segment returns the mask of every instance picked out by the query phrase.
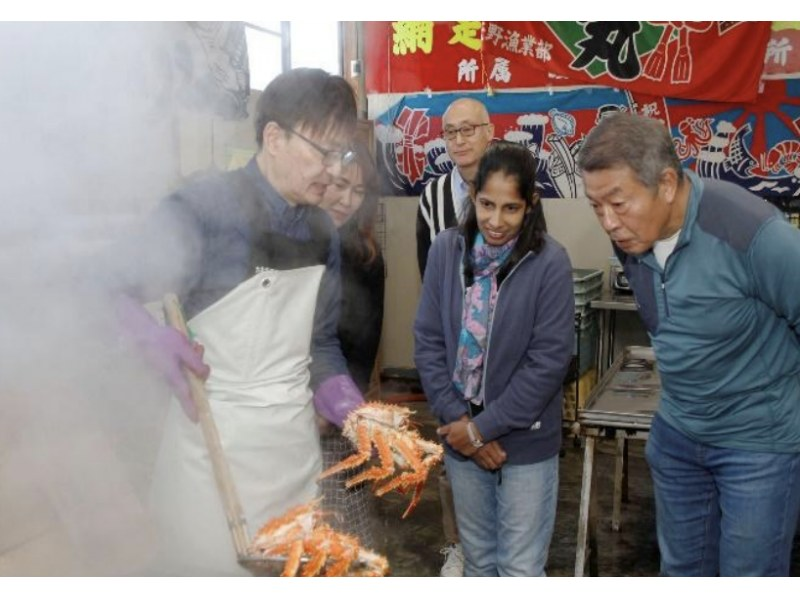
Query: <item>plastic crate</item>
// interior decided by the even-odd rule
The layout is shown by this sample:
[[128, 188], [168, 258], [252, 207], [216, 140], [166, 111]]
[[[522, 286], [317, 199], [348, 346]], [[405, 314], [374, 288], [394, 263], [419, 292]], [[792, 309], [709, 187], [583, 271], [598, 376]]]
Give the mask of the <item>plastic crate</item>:
[[579, 326], [576, 318], [575, 341], [573, 353], [577, 359], [577, 367], [579, 377], [595, 365], [597, 356], [599, 333], [599, 323], [595, 313], [586, 317], [582, 317]]
[[573, 269], [572, 273], [574, 293], [579, 294], [586, 294], [598, 288], [602, 287], [602, 270], [596, 269]]
[[573, 284], [575, 303], [575, 313], [579, 313], [586, 317], [590, 312], [589, 304], [592, 300], [600, 298], [602, 293], [602, 271], [590, 269], [573, 269]]
[[575, 326], [576, 334], [578, 330], [585, 330], [591, 327], [598, 325], [598, 312], [593, 309], [586, 314], [579, 314], [576, 310], [575, 317]]
[[575, 295], [575, 315], [580, 314], [584, 320], [586, 319], [595, 312], [590, 306], [590, 301], [600, 298], [601, 294], [599, 291], [595, 294], [589, 295]]

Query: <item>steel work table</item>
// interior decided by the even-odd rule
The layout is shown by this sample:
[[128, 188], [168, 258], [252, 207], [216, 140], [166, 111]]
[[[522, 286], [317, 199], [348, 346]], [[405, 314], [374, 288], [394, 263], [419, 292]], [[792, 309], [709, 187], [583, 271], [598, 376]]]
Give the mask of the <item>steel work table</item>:
[[614, 438], [616, 443], [612, 529], [619, 531], [621, 515], [621, 503], [627, 500], [627, 440], [646, 440], [658, 404], [661, 386], [654, 355], [651, 347], [626, 347], [603, 376], [588, 398], [586, 406], [578, 411], [579, 433], [585, 443], [578, 525], [575, 576], [583, 576], [588, 558], [590, 574], [597, 575], [597, 549], [595, 532], [593, 487], [594, 483], [594, 461], [597, 439]]
[[637, 307], [632, 294], [615, 294], [605, 289], [600, 298], [592, 300], [589, 305], [593, 309], [600, 311], [599, 348], [597, 362], [598, 377], [602, 377], [612, 364], [614, 356], [614, 342], [616, 326], [616, 311], [637, 311]]

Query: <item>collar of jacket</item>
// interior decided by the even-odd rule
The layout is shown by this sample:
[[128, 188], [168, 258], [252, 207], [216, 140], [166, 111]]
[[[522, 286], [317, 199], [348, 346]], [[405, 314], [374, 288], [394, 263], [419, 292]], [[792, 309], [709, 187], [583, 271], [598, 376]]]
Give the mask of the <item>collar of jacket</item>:
[[[463, 234], [459, 233], [457, 240], [457, 244], [460, 254], [460, 275], [462, 286], [462, 293], [466, 290], [465, 280], [464, 263], [466, 248], [466, 243]], [[506, 282], [517, 269], [531, 257], [532, 252], [528, 251], [505, 277], [498, 287], [498, 293], [503, 284]]]
[[[688, 169], [684, 169], [684, 175], [686, 176], [691, 188], [687, 203], [687, 207], [682, 226], [680, 235], [673, 251], [674, 254], [690, 243], [693, 232], [693, 227], [697, 219], [700, 201], [704, 188], [703, 180], [694, 172]], [[656, 259], [653, 250], [651, 249], [639, 256], [631, 256], [635, 260], [647, 265], [651, 269], [660, 272], [661, 268]]]

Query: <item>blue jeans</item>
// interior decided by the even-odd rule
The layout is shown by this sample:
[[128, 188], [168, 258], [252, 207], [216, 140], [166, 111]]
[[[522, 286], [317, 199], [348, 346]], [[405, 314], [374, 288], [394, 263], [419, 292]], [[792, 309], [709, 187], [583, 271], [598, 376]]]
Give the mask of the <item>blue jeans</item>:
[[788, 576], [793, 538], [800, 509], [800, 454], [754, 452], [708, 446], [690, 439], [656, 416], [653, 422], [646, 448], [646, 455], [654, 483], [658, 543], [661, 553], [661, 574], [673, 576]]
[[446, 454], [445, 462], [453, 493], [459, 534], [465, 558], [464, 576], [543, 576], [555, 522], [558, 488], [558, 455], [539, 463], [524, 465], [506, 465], [498, 472], [485, 471], [471, 460], [460, 461]]

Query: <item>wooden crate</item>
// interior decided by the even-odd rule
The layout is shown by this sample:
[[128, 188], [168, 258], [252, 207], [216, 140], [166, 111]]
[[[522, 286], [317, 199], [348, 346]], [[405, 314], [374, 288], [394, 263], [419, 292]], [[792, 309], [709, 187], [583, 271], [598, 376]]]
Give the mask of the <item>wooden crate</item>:
[[563, 420], [574, 421], [577, 419], [577, 410], [583, 408], [590, 393], [597, 383], [597, 369], [591, 368], [579, 377], [577, 385], [577, 401], [576, 398], [576, 384], [574, 380], [564, 385], [563, 389], [564, 393]]

